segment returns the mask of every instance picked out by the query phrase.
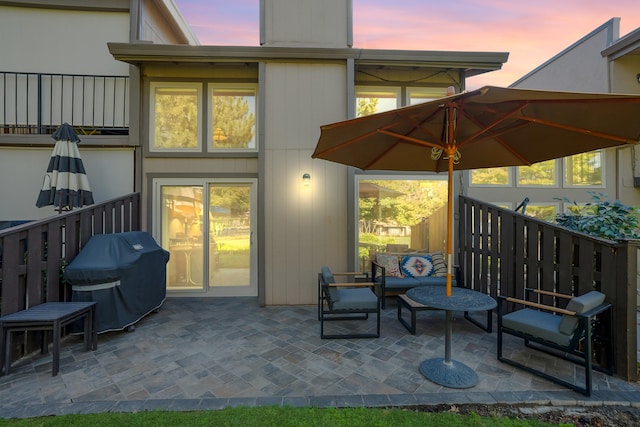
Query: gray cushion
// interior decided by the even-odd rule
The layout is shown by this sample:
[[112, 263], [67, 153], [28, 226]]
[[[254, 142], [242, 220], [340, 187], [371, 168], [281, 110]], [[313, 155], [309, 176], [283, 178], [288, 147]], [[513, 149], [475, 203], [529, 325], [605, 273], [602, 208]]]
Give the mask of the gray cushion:
[[[582, 314], [598, 306], [603, 303], [605, 299], [605, 295], [596, 291], [591, 291], [583, 295], [571, 299], [566, 308], [567, 310]], [[559, 327], [561, 332], [568, 335], [572, 334], [578, 324], [578, 320], [575, 316], [563, 315]]]
[[[323, 283], [323, 287], [331, 283], [335, 283], [334, 277], [331, 271], [328, 267], [324, 266], [321, 268], [321, 272]], [[327, 295], [329, 300], [329, 304], [331, 305], [339, 301], [340, 296], [336, 288], [327, 286]]]
[[[446, 285], [446, 277], [426, 276], [422, 277], [405, 277], [401, 278], [395, 277], [385, 277], [385, 288], [388, 290], [406, 290], [420, 286], [442, 286]], [[452, 279], [452, 286], [457, 286], [455, 279]], [[380, 282], [380, 279], [375, 281]]]
[[333, 301], [333, 310], [347, 310], [376, 309], [378, 304], [378, 299], [375, 294], [368, 288], [336, 288], [339, 297], [338, 301]]
[[526, 308], [507, 314], [502, 317], [502, 323], [504, 327], [511, 329], [550, 341], [563, 346], [568, 346], [571, 340], [571, 335], [562, 333], [559, 328], [561, 320], [563, 316], [551, 314], [551, 313]]

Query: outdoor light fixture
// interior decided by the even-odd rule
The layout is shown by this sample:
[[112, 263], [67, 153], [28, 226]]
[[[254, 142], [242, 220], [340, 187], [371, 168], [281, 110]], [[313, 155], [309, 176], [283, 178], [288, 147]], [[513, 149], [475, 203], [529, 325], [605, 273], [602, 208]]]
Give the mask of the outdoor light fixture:
[[303, 183], [306, 186], [308, 186], [310, 183], [311, 178], [309, 173], [304, 173], [302, 177]]

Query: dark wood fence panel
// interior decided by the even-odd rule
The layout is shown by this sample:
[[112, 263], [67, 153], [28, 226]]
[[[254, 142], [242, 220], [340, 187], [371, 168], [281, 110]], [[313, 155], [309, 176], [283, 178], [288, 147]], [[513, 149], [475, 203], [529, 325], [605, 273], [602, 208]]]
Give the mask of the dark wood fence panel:
[[[0, 231], [0, 315], [7, 315], [45, 302], [58, 301], [67, 301], [71, 299], [71, 293], [61, 280], [62, 267], [71, 262], [90, 238], [95, 234], [99, 234], [139, 230], [139, 193], [133, 193], [126, 196], [61, 214], [45, 219], [28, 223]], [[32, 332], [16, 337], [12, 350], [15, 360], [38, 349], [40, 344]]]
[[[640, 242], [617, 242], [596, 238], [515, 212], [460, 195], [458, 207], [458, 258], [464, 279], [464, 286], [493, 296], [502, 295], [522, 298], [526, 287], [574, 295], [580, 295], [594, 289], [603, 292], [613, 307], [612, 321], [614, 333], [613, 340], [617, 375], [629, 381], [638, 379], [636, 355], [637, 343], [637, 267]], [[566, 300], [545, 296], [539, 299], [543, 303], [560, 307], [566, 306]], [[499, 248], [493, 248], [493, 242], [499, 242]]]

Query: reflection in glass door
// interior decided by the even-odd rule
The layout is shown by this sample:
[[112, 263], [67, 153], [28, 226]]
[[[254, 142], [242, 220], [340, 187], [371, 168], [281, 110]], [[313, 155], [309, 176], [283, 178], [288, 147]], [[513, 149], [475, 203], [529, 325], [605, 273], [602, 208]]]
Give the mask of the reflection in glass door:
[[179, 293], [205, 293], [214, 296], [257, 296], [257, 259], [254, 240], [255, 210], [255, 180], [208, 180], [178, 179], [155, 179], [154, 186], [155, 207], [161, 200], [161, 208], [154, 211], [155, 234], [162, 246], [170, 252], [170, 259], [167, 268], [167, 290]]

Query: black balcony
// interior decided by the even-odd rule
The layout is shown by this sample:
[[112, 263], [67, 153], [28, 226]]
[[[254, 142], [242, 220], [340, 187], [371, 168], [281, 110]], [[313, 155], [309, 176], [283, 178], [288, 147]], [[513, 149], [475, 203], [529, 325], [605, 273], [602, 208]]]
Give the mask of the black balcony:
[[0, 72], [0, 134], [51, 134], [64, 122], [71, 124], [79, 135], [129, 135], [129, 76], [57, 74], [10, 72]]

